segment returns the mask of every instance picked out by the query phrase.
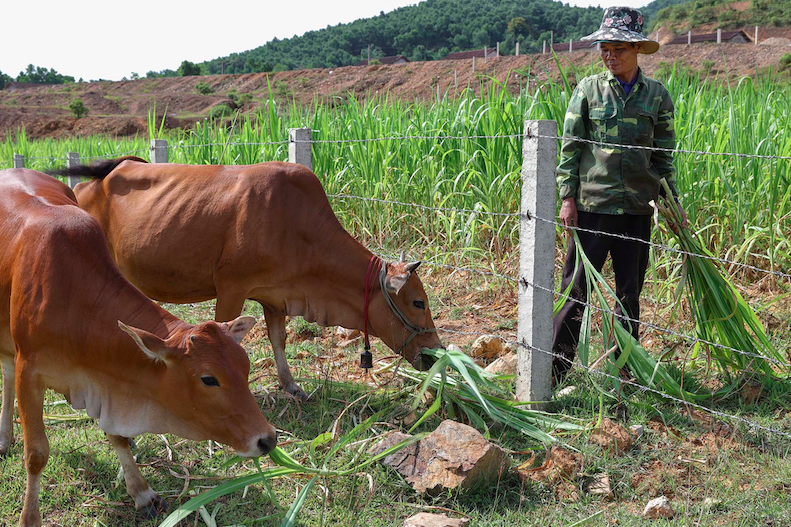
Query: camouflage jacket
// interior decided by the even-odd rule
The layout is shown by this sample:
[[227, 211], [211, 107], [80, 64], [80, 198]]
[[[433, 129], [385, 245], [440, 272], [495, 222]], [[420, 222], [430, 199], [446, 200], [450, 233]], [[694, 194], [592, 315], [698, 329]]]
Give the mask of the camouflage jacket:
[[609, 214], [649, 214], [653, 212], [648, 202], [657, 198], [660, 190], [660, 178], [666, 178], [674, 195], [677, 195], [675, 184], [675, 170], [671, 153], [581, 142], [570, 138], [575, 137], [602, 142], [675, 149], [674, 108], [670, 95], [661, 82], [646, 77], [639, 70], [637, 80], [629, 95], [625, 97], [623, 88], [610, 71], [584, 78], [573, 92], [565, 117], [560, 162], [557, 171], [560, 198], [574, 197], [578, 210]]

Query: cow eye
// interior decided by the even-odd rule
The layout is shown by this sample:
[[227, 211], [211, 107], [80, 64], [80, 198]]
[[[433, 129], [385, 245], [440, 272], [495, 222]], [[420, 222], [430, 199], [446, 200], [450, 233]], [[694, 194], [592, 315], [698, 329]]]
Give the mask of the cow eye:
[[205, 386], [217, 386], [219, 387], [220, 385], [216, 378], [212, 376], [208, 375], [205, 375], [200, 378]]
[[425, 304], [423, 300], [416, 300], [412, 302], [414, 306], [415, 307], [419, 309], [425, 309]]

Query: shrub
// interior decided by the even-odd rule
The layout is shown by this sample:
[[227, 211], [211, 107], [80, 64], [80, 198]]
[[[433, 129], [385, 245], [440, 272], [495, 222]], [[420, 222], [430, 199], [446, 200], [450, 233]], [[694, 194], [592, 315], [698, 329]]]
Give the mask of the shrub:
[[787, 53], [783, 55], [782, 55], [780, 59], [779, 58], [780, 65], [780, 69], [782, 70], [787, 69], [791, 69], [791, 53]]
[[213, 92], [211, 88], [207, 82], [202, 81], [197, 83], [195, 87], [197, 92], [198, 93], [202, 95], [208, 95]]
[[78, 98], [75, 98], [70, 101], [69, 108], [73, 115], [78, 119], [88, 114], [89, 109], [85, 106], [82, 100]]
[[228, 116], [234, 111], [229, 107], [227, 103], [223, 102], [212, 107], [209, 111], [208, 116], [212, 119], [220, 119], [224, 118]]
[[237, 93], [235, 89], [228, 91], [227, 96], [233, 103], [237, 108], [242, 107], [254, 99], [252, 93]]

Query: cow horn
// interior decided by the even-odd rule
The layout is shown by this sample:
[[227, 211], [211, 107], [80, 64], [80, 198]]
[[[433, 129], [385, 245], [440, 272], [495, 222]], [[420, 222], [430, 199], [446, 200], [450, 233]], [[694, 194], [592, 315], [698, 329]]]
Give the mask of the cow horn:
[[400, 257], [399, 262], [402, 263], [406, 262], [405, 252], [403, 250], [400, 254]]

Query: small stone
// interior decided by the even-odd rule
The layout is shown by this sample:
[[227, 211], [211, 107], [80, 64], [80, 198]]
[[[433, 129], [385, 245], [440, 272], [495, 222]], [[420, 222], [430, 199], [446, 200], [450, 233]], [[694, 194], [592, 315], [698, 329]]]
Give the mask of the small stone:
[[587, 490], [590, 495], [600, 495], [609, 498], [613, 498], [614, 495], [611, 489], [608, 475], [605, 473], [594, 476], [593, 481], [588, 485]]
[[468, 527], [470, 522], [468, 518], [463, 518], [453, 519], [443, 514], [423, 513], [418, 514], [408, 518], [404, 522], [403, 527]]
[[503, 343], [502, 339], [494, 335], [482, 335], [472, 344], [471, 355], [474, 358], [489, 359], [494, 359], [503, 354]]
[[674, 512], [667, 497], [663, 495], [648, 502], [643, 512], [642, 516], [649, 519], [666, 518], [673, 518]]
[[644, 427], [641, 425], [631, 425], [629, 428], [630, 431], [635, 440], [640, 439], [644, 434]]
[[517, 356], [514, 352], [497, 359], [484, 369], [485, 371], [497, 375], [515, 375], [517, 367]]
[[573, 393], [577, 390], [577, 387], [572, 385], [573, 386], [568, 386], [564, 388], [559, 391], [555, 394], [556, 399], [562, 398], [572, 394]]

